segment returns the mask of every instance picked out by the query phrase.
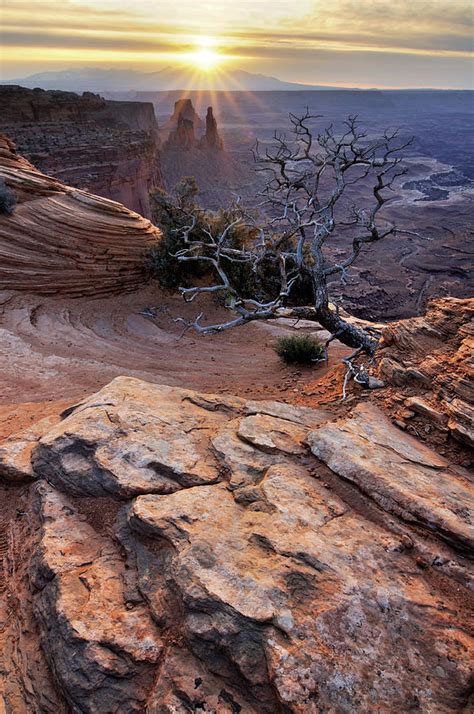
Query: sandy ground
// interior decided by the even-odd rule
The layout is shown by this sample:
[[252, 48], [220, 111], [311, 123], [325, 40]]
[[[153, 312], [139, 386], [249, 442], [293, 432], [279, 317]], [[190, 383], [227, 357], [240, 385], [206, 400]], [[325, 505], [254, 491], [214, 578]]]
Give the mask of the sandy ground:
[[[226, 393], [249, 397], [294, 401], [307, 383], [323, 377], [349, 351], [338, 343], [331, 344], [329, 365], [297, 369], [283, 365], [272, 348], [279, 335], [294, 331], [293, 324], [255, 323], [211, 336], [202, 336], [190, 331], [181, 337], [182, 328], [172, 321], [176, 316], [195, 317], [202, 308], [207, 319], [214, 321], [224, 315], [211, 301], [186, 306], [179, 296], [162, 294], [150, 286], [140, 291], [116, 297], [97, 299], [66, 299], [19, 295], [3, 295], [0, 304], [0, 439], [46, 415], [57, 412], [103, 386], [118, 375], [130, 375], [154, 382], [185, 387], [207, 392]], [[156, 307], [157, 319], [145, 317], [139, 313], [147, 306]]]

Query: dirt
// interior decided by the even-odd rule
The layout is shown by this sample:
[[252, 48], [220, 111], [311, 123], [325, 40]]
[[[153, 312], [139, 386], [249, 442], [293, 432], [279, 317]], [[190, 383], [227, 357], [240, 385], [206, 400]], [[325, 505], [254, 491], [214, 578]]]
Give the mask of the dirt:
[[[209, 336], [202, 336], [190, 331], [183, 335], [182, 326], [172, 321], [177, 317], [194, 318], [203, 308], [207, 321], [226, 319], [227, 313], [210, 301], [187, 305], [177, 295], [164, 295], [152, 285], [138, 292], [110, 298], [94, 299], [90, 298], [70, 299], [18, 296], [12, 298], [0, 318], [2, 372], [0, 376], [0, 439], [46, 416], [59, 412], [121, 375], [135, 376], [153, 382], [190, 388], [206, 392], [225, 393], [256, 399], [294, 400], [308, 382], [323, 379], [349, 350], [339, 343], [332, 343], [327, 365], [297, 368], [283, 364], [272, 348], [280, 334], [288, 334], [293, 328], [260, 323], [256, 323]], [[147, 307], [155, 307], [156, 319], [139, 314]]]

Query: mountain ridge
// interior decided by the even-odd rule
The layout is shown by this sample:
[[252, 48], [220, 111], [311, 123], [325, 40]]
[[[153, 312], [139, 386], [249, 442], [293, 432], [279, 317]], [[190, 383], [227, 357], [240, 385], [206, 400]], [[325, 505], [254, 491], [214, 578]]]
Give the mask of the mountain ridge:
[[65, 70], [40, 72], [21, 78], [2, 80], [2, 84], [17, 84], [29, 88], [58, 89], [66, 91], [104, 91], [123, 90], [166, 91], [175, 90], [210, 89], [232, 91], [268, 91], [281, 89], [282, 91], [348, 89], [358, 89], [333, 86], [302, 84], [284, 81], [277, 78], [256, 73], [252, 73], [237, 69], [227, 72], [211, 74], [204, 72], [199, 73], [186, 69], [175, 69], [170, 66], [155, 72], [146, 72], [129, 69], [75, 68]]

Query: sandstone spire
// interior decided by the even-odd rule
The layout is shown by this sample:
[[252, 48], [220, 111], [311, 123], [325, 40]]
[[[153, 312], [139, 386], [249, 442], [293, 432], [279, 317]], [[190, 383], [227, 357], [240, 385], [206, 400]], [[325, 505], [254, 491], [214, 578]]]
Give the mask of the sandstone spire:
[[206, 118], [206, 130], [202, 142], [202, 147], [206, 149], [223, 150], [223, 143], [217, 128], [217, 123], [213, 113], [213, 108], [208, 106]]

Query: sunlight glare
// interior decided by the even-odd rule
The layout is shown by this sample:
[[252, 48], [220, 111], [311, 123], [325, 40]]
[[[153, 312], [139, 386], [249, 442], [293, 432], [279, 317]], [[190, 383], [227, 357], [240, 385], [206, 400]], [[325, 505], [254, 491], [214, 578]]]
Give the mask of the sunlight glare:
[[199, 48], [197, 49], [189, 55], [189, 59], [190, 63], [200, 70], [208, 71], [212, 69], [220, 62], [221, 58], [219, 54], [212, 47], [214, 41], [209, 38], [202, 38], [199, 42]]

